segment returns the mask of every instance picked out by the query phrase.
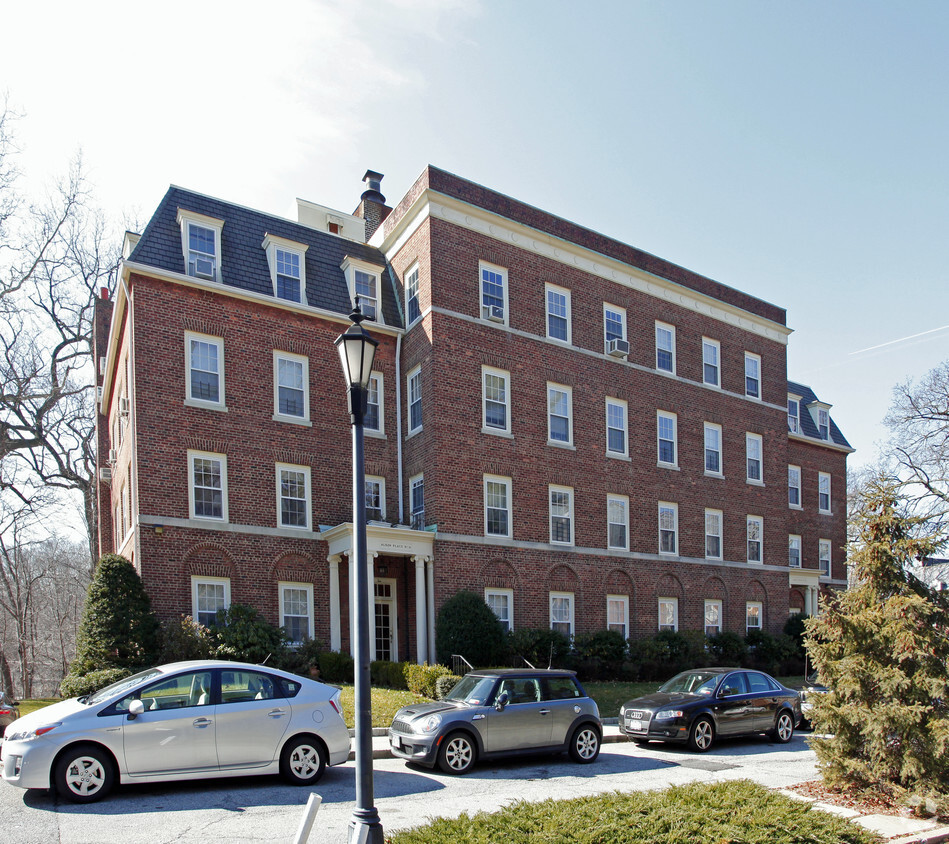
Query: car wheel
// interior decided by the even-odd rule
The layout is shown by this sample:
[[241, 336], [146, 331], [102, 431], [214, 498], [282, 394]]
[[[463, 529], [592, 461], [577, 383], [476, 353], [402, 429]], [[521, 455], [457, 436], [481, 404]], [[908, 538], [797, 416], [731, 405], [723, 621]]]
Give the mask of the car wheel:
[[713, 743], [714, 737], [714, 726], [711, 720], [704, 716], [697, 719], [693, 724], [689, 732], [688, 745], [692, 750], [699, 752], [704, 752], [710, 749]]
[[794, 730], [794, 719], [788, 711], [784, 710], [779, 713], [774, 728], [771, 733], [773, 740], [780, 743], [786, 743], [790, 741], [793, 736]]
[[91, 803], [103, 798], [112, 790], [115, 778], [112, 760], [105, 751], [93, 745], [78, 745], [61, 756], [56, 763], [54, 771], [54, 783], [56, 790], [61, 797], [75, 803]]
[[443, 741], [439, 751], [438, 760], [439, 767], [446, 773], [453, 774], [463, 774], [468, 772], [475, 763], [477, 752], [474, 742], [469, 736], [461, 732], [456, 732], [446, 737]]
[[600, 737], [597, 731], [593, 726], [586, 724], [577, 727], [570, 740], [569, 751], [572, 760], [577, 763], [592, 763], [598, 756], [600, 748]]
[[285, 746], [281, 754], [280, 769], [284, 778], [292, 784], [303, 786], [314, 784], [320, 779], [325, 769], [326, 763], [325, 751], [319, 741], [309, 736], [300, 736], [289, 741]]

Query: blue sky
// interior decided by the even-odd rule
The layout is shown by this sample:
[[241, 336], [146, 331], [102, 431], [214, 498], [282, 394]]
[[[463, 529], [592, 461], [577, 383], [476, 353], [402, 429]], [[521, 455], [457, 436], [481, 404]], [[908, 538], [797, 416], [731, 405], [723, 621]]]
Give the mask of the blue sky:
[[355, 207], [367, 167], [386, 173], [382, 191], [396, 201], [429, 162], [787, 308], [790, 327], [789, 376], [813, 387], [857, 450], [851, 467], [873, 459], [894, 383], [919, 376], [949, 356], [949, 291], [945, 254], [949, 221], [949, 118], [945, 92], [949, 71], [949, 3], [738, 1], [620, 2], [375, 0], [254, 4], [242, 2], [90, 3], [20, 3], [5, 11], [0, 86], [24, 116], [18, 128], [29, 190], [39, 191], [80, 147], [100, 204], [114, 219], [147, 218], [170, 183], [288, 216], [296, 196], [348, 211]]

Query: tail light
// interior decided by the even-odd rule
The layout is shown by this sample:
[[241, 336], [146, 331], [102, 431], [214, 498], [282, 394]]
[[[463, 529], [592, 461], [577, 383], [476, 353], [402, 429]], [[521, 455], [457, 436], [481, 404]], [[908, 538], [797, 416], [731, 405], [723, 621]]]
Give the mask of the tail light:
[[335, 694], [330, 698], [329, 702], [336, 712], [342, 717], [341, 698], [341, 693], [338, 689]]

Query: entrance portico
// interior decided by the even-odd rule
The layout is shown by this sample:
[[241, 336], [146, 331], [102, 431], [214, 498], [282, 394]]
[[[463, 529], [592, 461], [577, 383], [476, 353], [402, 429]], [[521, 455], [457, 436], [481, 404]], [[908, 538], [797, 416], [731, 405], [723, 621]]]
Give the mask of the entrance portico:
[[789, 584], [790, 588], [799, 590], [804, 595], [804, 614], [810, 616], [816, 616], [818, 612], [819, 580], [820, 573], [817, 569], [802, 569], [791, 570], [789, 577]]

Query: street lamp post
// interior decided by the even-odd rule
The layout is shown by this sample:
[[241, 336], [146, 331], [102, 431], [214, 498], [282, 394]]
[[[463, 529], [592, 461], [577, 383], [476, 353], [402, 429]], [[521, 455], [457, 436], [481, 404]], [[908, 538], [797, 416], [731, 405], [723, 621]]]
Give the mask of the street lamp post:
[[369, 630], [369, 581], [367, 567], [364, 446], [364, 416], [367, 408], [369, 383], [375, 354], [378, 343], [360, 324], [365, 318], [361, 312], [358, 299], [350, 316], [353, 325], [335, 340], [349, 390], [349, 400], [353, 437], [353, 528], [352, 551], [355, 561], [354, 603], [356, 640], [354, 681], [356, 746], [355, 750], [356, 798], [349, 830], [349, 844], [384, 844], [383, 828], [373, 800], [371, 696]]

